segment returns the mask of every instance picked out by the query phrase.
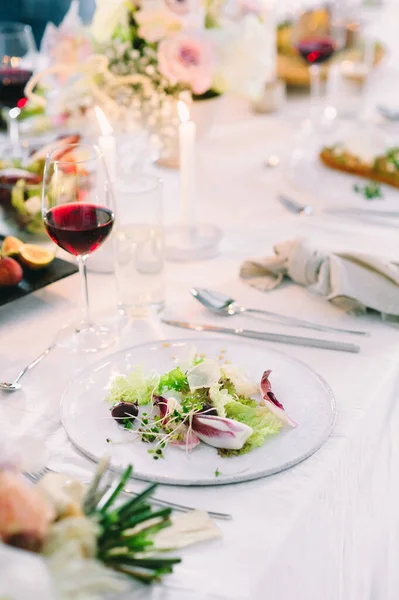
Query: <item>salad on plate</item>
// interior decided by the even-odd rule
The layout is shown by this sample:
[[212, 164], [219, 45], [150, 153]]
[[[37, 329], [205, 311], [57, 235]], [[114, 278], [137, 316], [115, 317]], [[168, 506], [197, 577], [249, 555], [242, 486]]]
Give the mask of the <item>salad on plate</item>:
[[[224, 359], [224, 349], [217, 358], [209, 358], [192, 348], [187, 356], [176, 361], [176, 366], [166, 373], [145, 372], [141, 365], [137, 365], [128, 373], [114, 375], [109, 383], [106, 401], [111, 404], [111, 414], [116, 427], [122, 427], [144, 443], [149, 445], [148, 452], [157, 460], [166, 456], [169, 446], [174, 446], [191, 453], [202, 443], [216, 448], [219, 455], [225, 457], [239, 456], [263, 445], [269, 437], [277, 435], [284, 426], [290, 428], [298, 426], [287, 414], [282, 404], [273, 392], [270, 380], [271, 370], [265, 370], [260, 381], [252, 381], [243, 369]], [[106, 441], [112, 443], [111, 438]]]
[[[70, 154], [68, 146], [78, 143], [80, 139], [80, 135], [66, 135], [36, 149], [26, 158], [8, 158], [0, 159], [0, 203], [9, 217], [14, 220], [20, 229], [32, 234], [45, 233], [42, 217], [41, 206], [41, 200], [43, 173], [47, 154], [56, 148], [59, 148], [59, 159], [64, 158], [67, 162]], [[65, 172], [65, 179], [66, 188], [71, 173]], [[69, 157], [72, 167], [74, 162], [73, 156]]]

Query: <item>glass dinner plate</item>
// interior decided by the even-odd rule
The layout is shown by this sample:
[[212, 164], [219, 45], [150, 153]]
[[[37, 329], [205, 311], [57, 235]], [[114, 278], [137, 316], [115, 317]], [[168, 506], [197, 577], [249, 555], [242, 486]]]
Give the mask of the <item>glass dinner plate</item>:
[[[133, 464], [135, 478], [173, 485], [195, 486], [210, 486], [252, 480], [279, 472], [296, 464], [313, 454], [327, 440], [335, 421], [335, 401], [332, 393], [325, 381], [308, 366], [264, 345], [224, 339], [200, 339], [156, 342], [134, 347], [108, 356], [82, 372], [68, 386], [63, 396], [61, 406], [62, 422], [70, 438], [76, 447], [95, 462], [107, 453], [115, 470], [122, 470], [129, 464]], [[193, 345], [202, 353], [215, 358], [219, 356], [222, 348], [226, 349], [225, 358], [235, 364], [243, 367], [254, 381], [260, 381], [263, 371], [271, 369], [272, 373], [270, 378], [275, 395], [285, 407], [288, 413], [299, 425], [294, 429], [283, 428], [279, 434], [268, 439], [262, 447], [238, 457], [221, 458], [214, 447], [202, 443], [190, 453], [170, 445], [164, 450], [165, 459], [154, 460], [148, 452], [149, 446], [124, 429], [112, 419], [108, 405], [105, 401], [109, 380], [113, 375], [126, 373], [134, 366], [140, 364], [147, 370], [153, 369], [163, 373], [176, 366], [175, 356], [185, 356]]]

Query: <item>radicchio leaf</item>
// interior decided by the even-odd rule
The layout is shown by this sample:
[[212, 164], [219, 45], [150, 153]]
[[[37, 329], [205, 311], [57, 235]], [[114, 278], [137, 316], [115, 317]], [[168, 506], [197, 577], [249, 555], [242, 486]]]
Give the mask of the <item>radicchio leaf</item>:
[[240, 450], [253, 432], [253, 428], [232, 419], [213, 416], [196, 414], [192, 419], [192, 428], [200, 440], [214, 447], [225, 449]]
[[167, 409], [168, 403], [167, 399], [159, 395], [153, 395], [153, 400], [160, 412], [160, 415], [163, 420], [166, 418], [167, 413]]
[[200, 444], [200, 439], [193, 430], [181, 422], [176, 428], [176, 434], [178, 434], [178, 438], [171, 441], [172, 445], [177, 447], [182, 450], [186, 450], [191, 451]]
[[291, 427], [295, 427], [298, 425], [295, 421], [291, 419], [285, 411], [284, 406], [278, 401], [276, 397], [272, 391], [271, 386], [269, 379], [271, 373], [271, 369], [264, 372], [261, 380], [260, 387], [264, 403], [272, 413], [276, 415], [282, 421], [287, 424]]

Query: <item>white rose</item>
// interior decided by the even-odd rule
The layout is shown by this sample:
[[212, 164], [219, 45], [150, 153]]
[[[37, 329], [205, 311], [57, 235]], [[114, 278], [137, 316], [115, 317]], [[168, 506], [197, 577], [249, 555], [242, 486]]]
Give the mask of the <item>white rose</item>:
[[230, 21], [223, 23], [221, 29], [209, 30], [209, 34], [214, 42], [216, 50], [216, 67], [213, 88], [221, 93], [228, 91], [243, 94], [255, 99], [261, 94], [270, 70], [270, 64], [274, 57], [274, 45], [275, 41], [270, 27], [268, 27], [254, 15], [248, 15], [241, 20], [234, 22]]
[[129, 11], [126, 0], [97, 0], [96, 3], [96, 11], [95, 11], [91, 28], [94, 38], [99, 42], [106, 42], [110, 40], [118, 25], [128, 25]]
[[141, 37], [151, 44], [157, 42], [171, 34], [180, 30], [181, 26], [181, 21], [178, 16], [169, 10], [164, 6], [156, 6], [149, 8], [144, 3], [142, 8], [135, 13], [135, 18], [139, 26], [138, 34]]

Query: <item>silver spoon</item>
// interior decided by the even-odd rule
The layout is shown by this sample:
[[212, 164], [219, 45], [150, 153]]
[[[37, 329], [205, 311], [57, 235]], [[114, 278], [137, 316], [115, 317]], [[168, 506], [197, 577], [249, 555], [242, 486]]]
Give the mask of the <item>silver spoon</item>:
[[259, 315], [264, 315], [270, 319], [278, 322], [283, 325], [288, 325], [321, 331], [326, 331], [369, 336], [368, 332], [356, 330], [351, 330], [331, 327], [295, 318], [265, 310], [246, 308], [237, 303], [235, 300], [223, 294], [202, 288], [193, 288], [190, 290], [194, 298], [207, 308], [217, 314], [224, 316], [232, 316], [238, 314], [248, 313], [248, 316]]
[[0, 382], [0, 389], [6, 391], [15, 391], [21, 388], [20, 380], [26, 373], [32, 369], [42, 361], [56, 345], [56, 343], [52, 342], [49, 347], [45, 350], [35, 359], [24, 368], [18, 375], [16, 379], [12, 383], [6, 382]]
[[382, 105], [378, 105], [377, 109], [382, 116], [387, 120], [396, 122], [399, 121], [399, 109], [393, 109]]

